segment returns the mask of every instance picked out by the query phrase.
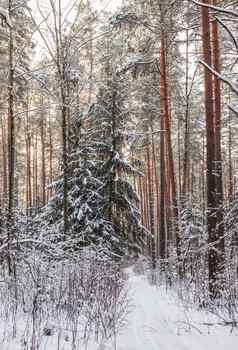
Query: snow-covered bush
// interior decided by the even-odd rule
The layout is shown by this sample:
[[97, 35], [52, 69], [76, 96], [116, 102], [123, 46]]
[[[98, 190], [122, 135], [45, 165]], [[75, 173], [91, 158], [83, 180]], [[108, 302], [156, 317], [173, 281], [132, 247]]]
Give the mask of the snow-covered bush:
[[201, 266], [203, 260], [204, 253], [203, 249], [206, 241], [206, 236], [202, 213], [200, 209], [196, 207], [189, 207], [182, 210], [181, 217], [181, 229], [182, 233], [181, 240], [181, 252], [183, 263], [183, 267], [184, 273], [188, 273], [192, 277], [195, 271], [195, 267]]
[[125, 277], [117, 264], [109, 258], [101, 255], [94, 250], [85, 248], [76, 258], [60, 260], [54, 260], [35, 248], [30, 251], [20, 251], [21, 258], [15, 260], [15, 276], [9, 277], [3, 267], [0, 271], [1, 278], [0, 299], [0, 321], [4, 326], [1, 330], [0, 336], [6, 341], [12, 336], [21, 337], [26, 349], [42, 349], [45, 337], [51, 336], [57, 338], [60, 343], [66, 341], [71, 343], [72, 349], [77, 349], [85, 342], [96, 340], [100, 344], [116, 335], [118, 331], [124, 324], [128, 310], [129, 301], [125, 287]]
[[182, 265], [183, 281], [184, 289], [180, 291], [182, 297], [188, 297], [187, 291], [192, 291], [191, 297], [193, 302], [203, 305], [207, 297], [208, 284], [207, 267], [207, 259], [206, 255], [207, 251], [207, 237], [203, 214], [200, 208], [193, 206], [189, 206], [181, 211], [181, 240], [180, 245]]

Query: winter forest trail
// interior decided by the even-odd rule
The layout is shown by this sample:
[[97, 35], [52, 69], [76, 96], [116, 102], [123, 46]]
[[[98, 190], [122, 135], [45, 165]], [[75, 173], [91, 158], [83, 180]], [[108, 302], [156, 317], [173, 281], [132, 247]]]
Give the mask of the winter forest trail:
[[[166, 290], [165, 286], [158, 284], [157, 286], [149, 284], [147, 276], [135, 274], [131, 268], [127, 269], [128, 279], [128, 291], [130, 302], [130, 308], [128, 313], [126, 326], [121, 329], [118, 334], [110, 340], [100, 343], [96, 343], [93, 339], [87, 344], [83, 344], [80, 331], [76, 337], [75, 348], [72, 343], [72, 334], [69, 328], [60, 329], [56, 319], [51, 321], [52, 336], [44, 336], [39, 339], [39, 346], [32, 347], [31, 337], [29, 332], [31, 323], [30, 318], [27, 322], [23, 317], [19, 319], [17, 325], [18, 332], [17, 337], [13, 339], [10, 335], [12, 327], [1, 324], [2, 337], [0, 343], [0, 350], [229, 350], [238, 350], [238, 327], [232, 329], [230, 326], [219, 325], [222, 319], [205, 311], [197, 310], [193, 307], [189, 308], [187, 304], [181, 302], [175, 291], [170, 290]], [[27, 333], [29, 341], [28, 346], [24, 339], [27, 339]], [[60, 337], [57, 336], [59, 330]]]
[[184, 307], [175, 295], [171, 291], [166, 291], [165, 287], [158, 287], [150, 285], [145, 276], [139, 275], [134, 275], [130, 269], [129, 274], [129, 283], [131, 290], [133, 308], [128, 318], [128, 323], [127, 327], [118, 338], [117, 345], [117, 350], [203, 350], [210, 349], [223, 350], [227, 349], [232, 350], [237, 350], [238, 346], [238, 333], [236, 329], [231, 332], [231, 327], [217, 326], [216, 325], [210, 326], [204, 325], [204, 323], [218, 324], [219, 320], [208, 313], [195, 311]]

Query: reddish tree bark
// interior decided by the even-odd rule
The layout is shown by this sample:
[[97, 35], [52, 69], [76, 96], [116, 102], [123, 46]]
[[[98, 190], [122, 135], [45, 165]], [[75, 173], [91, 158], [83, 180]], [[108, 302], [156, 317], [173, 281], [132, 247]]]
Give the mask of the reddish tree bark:
[[31, 179], [32, 175], [31, 170], [31, 134], [29, 116], [29, 111], [28, 113], [29, 105], [29, 91], [27, 91], [27, 100], [26, 109], [27, 107], [26, 118], [25, 136], [26, 148], [26, 205], [27, 213], [30, 213], [30, 208], [32, 208], [32, 183]]
[[[215, 153], [215, 159], [216, 181], [216, 189], [217, 215], [217, 236], [219, 239], [219, 247], [220, 253], [223, 257], [220, 262], [223, 263], [224, 255], [224, 235], [223, 212], [223, 181], [222, 174], [223, 176], [222, 165], [221, 142], [221, 85], [220, 81], [217, 77], [213, 75], [213, 96], [214, 108], [213, 112], [214, 114], [213, 118], [214, 122]], [[220, 55], [219, 30], [217, 21], [213, 19], [212, 24], [212, 47], [213, 67], [219, 74], [221, 70]], [[218, 0], [211, 0], [212, 5], [218, 5]]]
[[[211, 298], [218, 296], [219, 292], [219, 284], [218, 286], [219, 274], [223, 261], [224, 256], [222, 250], [219, 254], [220, 247], [221, 249], [224, 244], [223, 236], [220, 236], [220, 231], [218, 228], [219, 221], [217, 221], [217, 209], [219, 205], [216, 194], [217, 187], [216, 186], [215, 166], [216, 156], [216, 144], [217, 140], [214, 128], [214, 115], [213, 92], [213, 80], [211, 72], [206, 68], [204, 68], [205, 80], [205, 103], [206, 125], [206, 152], [207, 160], [206, 158], [207, 184], [207, 217], [208, 239], [209, 246], [208, 251], [209, 286], [209, 290]], [[202, 31], [203, 53], [203, 57], [204, 61], [207, 65], [212, 66], [211, 53], [211, 37], [210, 24], [209, 9], [202, 5]], [[211, 2], [204, 0], [203, 4], [208, 4]]]
[[2, 141], [2, 160], [3, 172], [3, 176], [2, 187], [3, 185], [2, 194], [2, 204], [5, 208], [7, 201], [7, 195], [8, 183], [7, 160], [7, 148], [6, 129], [5, 122], [4, 118], [1, 118], [1, 123]]
[[161, 32], [160, 65], [161, 81], [160, 89], [161, 109], [161, 161], [160, 159], [162, 172], [161, 175], [161, 212], [160, 219], [161, 223], [160, 232], [160, 243], [161, 247], [160, 253], [160, 257], [165, 256], [165, 233], [163, 220], [164, 214], [162, 210], [164, 211], [164, 205], [165, 201], [163, 197], [165, 192], [164, 179], [164, 172], [165, 166], [164, 161], [166, 152], [163, 143], [165, 142], [168, 154], [168, 165], [169, 177], [168, 181], [171, 186], [171, 190], [173, 214], [175, 233], [176, 245], [178, 260], [180, 260], [180, 241], [178, 225], [178, 214], [177, 197], [175, 175], [174, 166], [171, 137], [170, 118], [169, 105], [167, 76], [166, 55], [166, 39], [164, 29]]
[[149, 240], [149, 252], [152, 259], [152, 268], [155, 269], [156, 267], [156, 261], [155, 240], [155, 227], [154, 196], [154, 192], [153, 171], [154, 173], [153, 165], [153, 161], [150, 155], [151, 153], [151, 149], [149, 141], [149, 136], [148, 139], [147, 146], [146, 150], [147, 160], [147, 165], [148, 185], [148, 201], [149, 201], [148, 205], [149, 209], [149, 213], [150, 229], [151, 236]]
[[41, 112], [40, 129], [41, 149], [41, 200], [43, 207], [46, 203], [46, 174], [45, 155], [45, 120], [43, 108], [44, 108], [44, 100], [42, 95], [41, 97]]

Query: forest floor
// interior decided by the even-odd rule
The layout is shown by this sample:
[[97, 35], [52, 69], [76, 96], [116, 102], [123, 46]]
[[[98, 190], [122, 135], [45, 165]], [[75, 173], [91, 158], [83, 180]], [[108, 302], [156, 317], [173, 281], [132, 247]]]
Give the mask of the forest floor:
[[[128, 277], [128, 287], [131, 304], [130, 312], [128, 313], [127, 324], [113, 340], [101, 347], [95, 344], [88, 344], [87, 350], [176, 350], [238, 350], [238, 329], [235, 327], [221, 325], [221, 318], [204, 311], [196, 310], [180, 301], [176, 293], [170, 290], [166, 290], [166, 286], [156, 285], [152, 285], [144, 274], [135, 274], [131, 268], [127, 269]], [[19, 350], [26, 349], [21, 341], [22, 337], [14, 339], [14, 342], [7, 340], [0, 344], [0, 350]], [[56, 337], [52, 336], [43, 338], [40, 346], [40, 350], [57, 350], [57, 341]], [[61, 342], [60, 350], [72, 350], [69, 339], [68, 342]], [[78, 348], [85, 350], [84, 346]]]
[[129, 282], [132, 295], [132, 302], [135, 306], [129, 316], [127, 329], [119, 336], [117, 350], [215, 350], [226, 350], [238, 350], [238, 329], [229, 326], [219, 325], [221, 318], [205, 311], [197, 310], [184, 304], [173, 291], [169, 290], [162, 286], [149, 285], [147, 277], [143, 275], [136, 275], [129, 269]]

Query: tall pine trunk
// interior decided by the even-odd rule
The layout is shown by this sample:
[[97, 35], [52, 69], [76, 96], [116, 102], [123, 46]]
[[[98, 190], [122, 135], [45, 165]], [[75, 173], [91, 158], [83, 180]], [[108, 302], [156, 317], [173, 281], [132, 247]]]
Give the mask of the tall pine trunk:
[[[223, 211], [223, 173], [221, 147], [221, 85], [220, 81], [217, 77], [213, 75], [213, 86], [214, 118], [214, 127], [215, 149], [215, 156], [216, 178], [216, 190], [217, 214], [217, 222], [216, 227], [217, 231], [218, 247], [220, 256], [219, 260], [219, 266], [220, 272], [222, 272], [224, 265], [225, 254], [224, 249], [224, 234]], [[219, 30], [217, 20], [212, 20], [212, 47], [213, 67], [219, 74], [221, 70], [220, 55]], [[218, 0], [212, 0], [212, 5], [218, 5]]]
[[44, 100], [42, 95], [41, 98], [41, 117], [40, 124], [41, 152], [41, 200], [43, 207], [46, 203], [46, 174], [45, 155], [45, 126], [44, 107]]
[[[207, 219], [208, 241], [209, 246], [208, 251], [209, 288], [210, 297], [215, 299], [219, 294], [219, 272], [221, 271], [221, 267], [223, 263], [223, 252], [218, 251], [223, 243], [223, 237], [220, 237], [219, 221], [217, 219], [217, 209], [220, 205], [217, 199], [216, 191], [217, 192], [215, 168], [216, 156], [216, 142], [217, 142], [214, 125], [214, 115], [213, 92], [213, 80], [211, 72], [206, 68], [204, 68], [205, 80], [205, 103], [206, 125], [206, 146], [207, 196]], [[203, 56], [204, 62], [211, 67], [212, 66], [211, 41], [211, 32], [209, 10], [207, 7], [202, 6], [202, 30]], [[204, 4], [209, 4], [209, 1], [203, 1]]]
[[[9, 49], [8, 72], [8, 227], [7, 231], [8, 235], [8, 262], [9, 274], [13, 273], [10, 252], [10, 245], [12, 237], [13, 216], [14, 198], [14, 177], [15, 149], [14, 145], [15, 141], [15, 134], [14, 107], [14, 64], [13, 59], [14, 55], [13, 32], [12, 28], [9, 28], [9, 44], [8, 51]], [[12, 8], [12, 0], [9, 0], [9, 14], [11, 14]]]
[[[166, 55], [166, 36], [163, 28], [161, 34], [160, 64], [161, 80], [161, 115], [162, 119], [161, 124], [161, 134], [164, 134], [164, 136], [161, 135], [162, 139], [161, 144], [161, 168], [162, 172], [161, 179], [162, 184], [161, 187], [161, 196], [164, 196], [165, 190], [163, 182], [164, 182], [164, 177], [163, 170], [165, 167], [165, 147], [162, 143], [164, 138], [165, 143], [168, 157], [168, 166], [169, 178], [167, 180], [171, 187], [172, 207], [174, 226], [176, 246], [178, 261], [179, 266], [178, 271], [180, 271], [180, 242], [178, 222], [178, 208], [176, 186], [174, 166], [172, 147], [171, 133], [170, 120], [169, 105], [167, 76]], [[165, 255], [165, 251], [162, 251], [165, 247], [165, 243], [162, 242], [165, 241], [165, 230], [163, 233], [163, 227], [161, 227], [160, 235], [162, 235], [160, 239], [161, 239], [161, 257]], [[161, 198], [161, 202], [162, 210], [164, 210], [164, 204], [165, 200]], [[161, 215], [160, 220], [163, 219]]]

